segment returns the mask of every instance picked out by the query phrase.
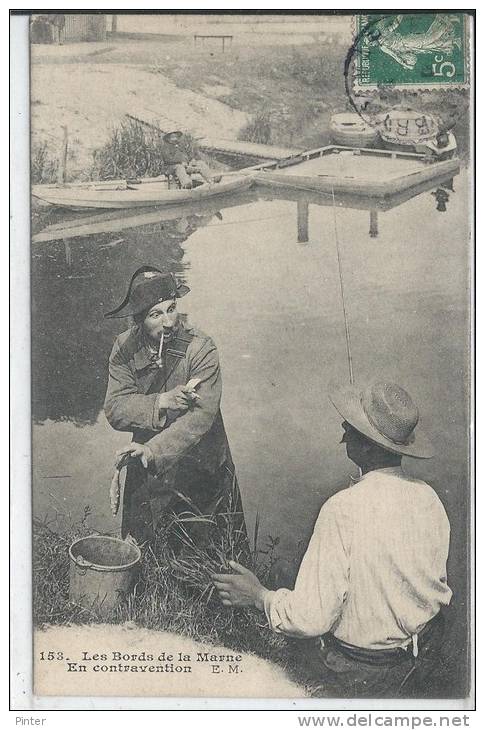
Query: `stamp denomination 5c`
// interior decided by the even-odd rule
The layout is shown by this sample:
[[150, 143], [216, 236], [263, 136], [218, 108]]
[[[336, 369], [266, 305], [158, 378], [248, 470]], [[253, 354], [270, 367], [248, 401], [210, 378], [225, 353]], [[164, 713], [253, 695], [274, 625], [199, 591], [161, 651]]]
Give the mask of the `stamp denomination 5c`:
[[462, 13], [426, 13], [422, 14], [369, 14], [356, 16], [356, 51], [354, 69], [354, 89], [367, 89], [390, 84], [396, 88], [427, 88], [442, 85], [464, 86], [468, 84], [468, 69], [467, 16]]

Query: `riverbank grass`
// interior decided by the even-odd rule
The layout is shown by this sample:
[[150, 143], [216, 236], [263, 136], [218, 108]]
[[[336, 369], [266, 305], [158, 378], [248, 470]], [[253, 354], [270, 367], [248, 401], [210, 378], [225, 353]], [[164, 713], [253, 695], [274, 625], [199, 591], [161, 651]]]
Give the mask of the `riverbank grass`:
[[[277, 539], [269, 537], [265, 544], [259, 547], [259, 520], [255, 520], [254, 550], [249, 550], [236, 527], [237, 522], [229, 508], [226, 514], [218, 515], [209, 544], [202, 549], [191, 539], [190, 530], [194, 523], [208, 518], [189, 512], [166, 520], [152, 544], [142, 547], [141, 568], [133, 590], [109, 615], [100, 612], [95, 602], [86, 606], [71, 601], [69, 595], [69, 547], [76, 539], [94, 533], [89, 524], [90, 509], [86, 507], [84, 516], [77, 524], [63, 525], [59, 532], [59, 522], [35, 519], [33, 528], [34, 548], [34, 623], [36, 627], [105, 623], [118, 624], [130, 622], [142, 628], [175, 633], [200, 641], [256, 655], [281, 665], [297, 683], [307, 684], [307, 680], [296, 667], [292, 650], [295, 642], [270, 631], [264, 616], [255, 609], [228, 609], [221, 604], [210, 577], [215, 572], [231, 572], [228, 560], [236, 560], [253, 569], [266, 585], [271, 585], [271, 574], [278, 560], [276, 553]], [[174, 538], [178, 541], [179, 550], [173, 550]]]

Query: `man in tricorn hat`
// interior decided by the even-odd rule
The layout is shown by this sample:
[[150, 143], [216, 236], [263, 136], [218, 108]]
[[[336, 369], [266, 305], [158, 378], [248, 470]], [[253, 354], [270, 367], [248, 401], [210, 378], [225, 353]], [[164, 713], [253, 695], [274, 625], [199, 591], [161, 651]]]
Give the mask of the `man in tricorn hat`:
[[[236, 542], [245, 539], [245, 526], [235, 472], [220, 410], [221, 380], [217, 349], [211, 338], [182, 320], [177, 310], [177, 300], [189, 292], [189, 288], [178, 281], [172, 273], [164, 273], [150, 265], [143, 265], [134, 273], [124, 301], [105, 317], [132, 317], [135, 323], [115, 340], [109, 362], [109, 379], [105, 402], [105, 413], [110, 424], [117, 430], [133, 432], [133, 442], [118, 452], [118, 459], [129, 460], [123, 498], [122, 537], [130, 536], [140, 543], [152, 540], [163, 515], [169, 513], [191, 512], [197, 515], [213, 515], [233, 513]], [[206, 544], [210, 537], [210, 522], [201, 520], [186, 524], [186, 532], [199, 543]]]
[[169, 173], [173, 174], [183, 188], [191, 188], [192, 184], [191, 175], [198, 173], [207, 183], [218, 182], [221, 180], [221, 175], [213, 174], [209, 167], [204, 161], [194, 158], [190, 158], [181, 145], [183, 134], [181, 131], [173, 131], [163, 135], [163, 142], [164, 142], [162, 154]]
[[447, 584], [446, 567], [449, 543], [449, 522], [443, 506], [434, 490], [425, 482], [405, 475], [401, 467], [402, 456], [424, 459], [433, 456], [428, 443], [418, 426], [419, 414], [409, 394], [398, 385], [388, 382], [377, 382], [361, 391], [352, 386], [333, 389], [330, 398], [343, 419], [343, 438], [348, 457], [358, 466], [361, 474], [359, 480], [328, 499], [322, 507], [293, 589], [266, 590], [252, 573], [237, 563], [230, 564], [236, 574], [213, 575], [224, 606], [255, 606], [265, 612], [271, 629], [294, 637], [318, 639], [302, 657], [307, 669], [320, 685], [319, 694], [330, 697], [397, 696], [414, 688], [419, 692], [438, 662], [443, 626], [441, 607], [449, 603], [452, 593]]

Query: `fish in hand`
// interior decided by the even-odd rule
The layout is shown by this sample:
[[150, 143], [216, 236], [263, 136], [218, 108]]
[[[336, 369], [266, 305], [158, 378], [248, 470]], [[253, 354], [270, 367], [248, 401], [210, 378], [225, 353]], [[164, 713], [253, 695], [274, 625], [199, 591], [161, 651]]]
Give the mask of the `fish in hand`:
[[128, 454], [119, 459], [115, 466], [115, 470], [111, 481], [110, 490], [110, 503], [112, 515], [116, 516], [119, 510], [121, 489], [121, 471], [127, 464], [130, 457]]

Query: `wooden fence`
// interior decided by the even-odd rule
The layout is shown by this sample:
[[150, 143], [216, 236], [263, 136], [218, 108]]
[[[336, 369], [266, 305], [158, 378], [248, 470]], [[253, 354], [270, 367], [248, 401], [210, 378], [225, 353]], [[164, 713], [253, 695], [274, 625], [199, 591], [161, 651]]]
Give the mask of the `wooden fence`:
[[86, 41], [106, 41], [106, 14], [85, 14], [66, 14], [65, 18], [64, 39], [65, 42]]

